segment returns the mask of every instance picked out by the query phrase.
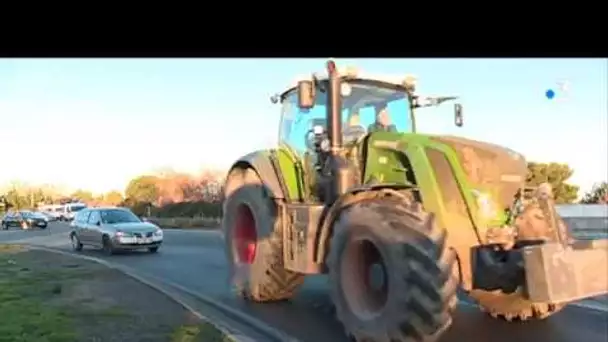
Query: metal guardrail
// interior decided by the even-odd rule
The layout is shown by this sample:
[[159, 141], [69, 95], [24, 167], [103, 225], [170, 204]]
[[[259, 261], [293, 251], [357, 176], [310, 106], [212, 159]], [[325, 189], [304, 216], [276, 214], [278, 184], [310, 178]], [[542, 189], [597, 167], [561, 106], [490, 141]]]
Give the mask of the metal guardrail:
[[589, 205], [573, 204], [575, 205], [561, 205], [557, 206], [558, 212], [575, 237], [584, 238], [608, 238], [608, 205], [595, 204]]
[[574, 218], [562, 217], [567, 226], [573, 231], [608, 231], [608, 218]]

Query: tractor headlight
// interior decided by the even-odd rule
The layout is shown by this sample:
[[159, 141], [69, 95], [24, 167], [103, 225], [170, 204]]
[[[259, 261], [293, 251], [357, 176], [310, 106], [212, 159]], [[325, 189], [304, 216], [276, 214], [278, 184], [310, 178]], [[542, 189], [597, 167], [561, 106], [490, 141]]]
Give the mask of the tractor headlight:
[[357, 67], [351, 66], [347, 66], [342, 70], [341, 74], [349, 78], [354, 78], [358, 77], [359, 71]]
[[498, 211], [496, 207], [495, 203], [490, 195], [486, 193], [482, 192], [478, 190], [473, 190], [472, 192], [479, 210], [478, 212], [482, 219], [487, 220], [495, 219], [498, 215]]
[[341, 86], [341, 94], [343, 97], [347, 97], [351, 95], [352, 90], [351, 86], [347, 83], [342, 83]]

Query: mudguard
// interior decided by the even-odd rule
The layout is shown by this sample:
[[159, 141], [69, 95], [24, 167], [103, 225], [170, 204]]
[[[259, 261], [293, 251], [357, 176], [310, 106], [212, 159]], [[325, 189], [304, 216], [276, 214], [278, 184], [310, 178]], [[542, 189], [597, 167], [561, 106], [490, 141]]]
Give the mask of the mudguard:
[[284, 199], [285, 195], [280, 183], [277, 166], [273, 166], [271, 159], [270, 151], [260, 150], [248, 154], [238, 159], [229, 169], [231, 171], [236, 168], [249, 167], [254, 169], [263, 182], [270, 190], [273, 198], [280, 199]]

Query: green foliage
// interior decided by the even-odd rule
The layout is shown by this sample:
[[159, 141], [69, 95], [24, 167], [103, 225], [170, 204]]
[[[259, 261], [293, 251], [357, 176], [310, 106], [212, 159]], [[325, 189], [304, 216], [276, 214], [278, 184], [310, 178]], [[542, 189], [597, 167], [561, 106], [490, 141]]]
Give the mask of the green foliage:
[[572, 176], [574, 172], [567, 164], [555, 163], [542, 163], [528, 162], [528, 173], [526, 182], [528, 186], [537, 186], [544, 182], [548, 182], [552, 185], [556, 203], [561, 204], [572, 203], [577, 199], [579, 187], [575, 185], [568, 184], [567, 180]]
[[128, 198], [119, 205], [130, 208], [137, 216], [148, 216], [148, 208], [150, 208], [150, 215], [154, 217], [165, 218], [170, 218], [205, 217], [212, 218], [221, 217], [222, 213], [222, 206], [221, 202], [209, 202], [203, 201], [170, 203], [163, 206], [155, 206], [147, 202], [141, 202], [135, 201], [130, 198]]
[[117, 191], [110, 191], [103, 196], [103, 202], [104, 202], [110, 205], [117, 205], [123, 202], [123, 197], [121, 193]]
[[30, 201], [27, 197], [20, 193], [15, 189], [10, 189], [5, 195], [7, 209], [19, 210], [28, 208], [30, 205]]
[[132, 204], [139, 202], [143, 202], [154, 203], [158, 198], [159, 194], [159, 190], [157, 184], [157, 178], [153, 176], [140, 176], [130, 181], [127, 186], [125, 193], [126, 197], [130, 200]]
[[583, 197], [581, 201], [582, 204], [608, 204], [608, 182], [602, 182], [594, 185], [592, 189], [587, 193]]
[[77, 199], [84, 202], [88, 202], [92, 201], [94, 197], [92, 193], [89, 191], [87, 191], [80, 189], [70, 195], [71, 198], [76, 199]]
[[222, 211], [221, 213], [222, 208], [221, 203], [217, 202], [195, 201], [197, 202], [185, 202], [171, 203], [155, 209], [151, 212], [153, 216], [165, 218], [178, 217], [196, 217], [200, 216], [209, 217], [221, 217]]

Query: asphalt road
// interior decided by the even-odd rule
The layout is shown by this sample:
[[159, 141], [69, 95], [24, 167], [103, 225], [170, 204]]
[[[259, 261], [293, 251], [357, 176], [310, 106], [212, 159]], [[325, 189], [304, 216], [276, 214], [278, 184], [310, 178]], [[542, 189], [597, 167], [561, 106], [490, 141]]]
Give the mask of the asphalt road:
[[[346, 342], [340, 323], [335, 320], [324, 277], [319, 276], [308, 279], [295, 298], [288, 302], [264, 305], [245, 303], [235, 298], [228, 287], [222, 236], [216, 232], [165, 230], [165, 242], [158, 254], [136, 252], [106, 257], [98, 251], [85, 247], [83, 254], [101, 258], [127, 266], [144, 275], [159, 277], [218, 300], [244, 313], [252, 315], [274, 327], [304, 342]], [[603, 342], [608, 341], [608, 313], [572, 305], [547, 320], [537, 322], [511, 323], [493, 319], [485, 315], [463, 298], [450, 331], [442, 338], [442, 342], [455, 342], [465, 340], [500, 342], [536, 342], [541, 341], [564, 342], [568, 341]], [[65, 224], [55, 223], [47, 231], [0, 231], [0, 242], [23, 242], [70, 250], [67, 234], [68, 229]]]

